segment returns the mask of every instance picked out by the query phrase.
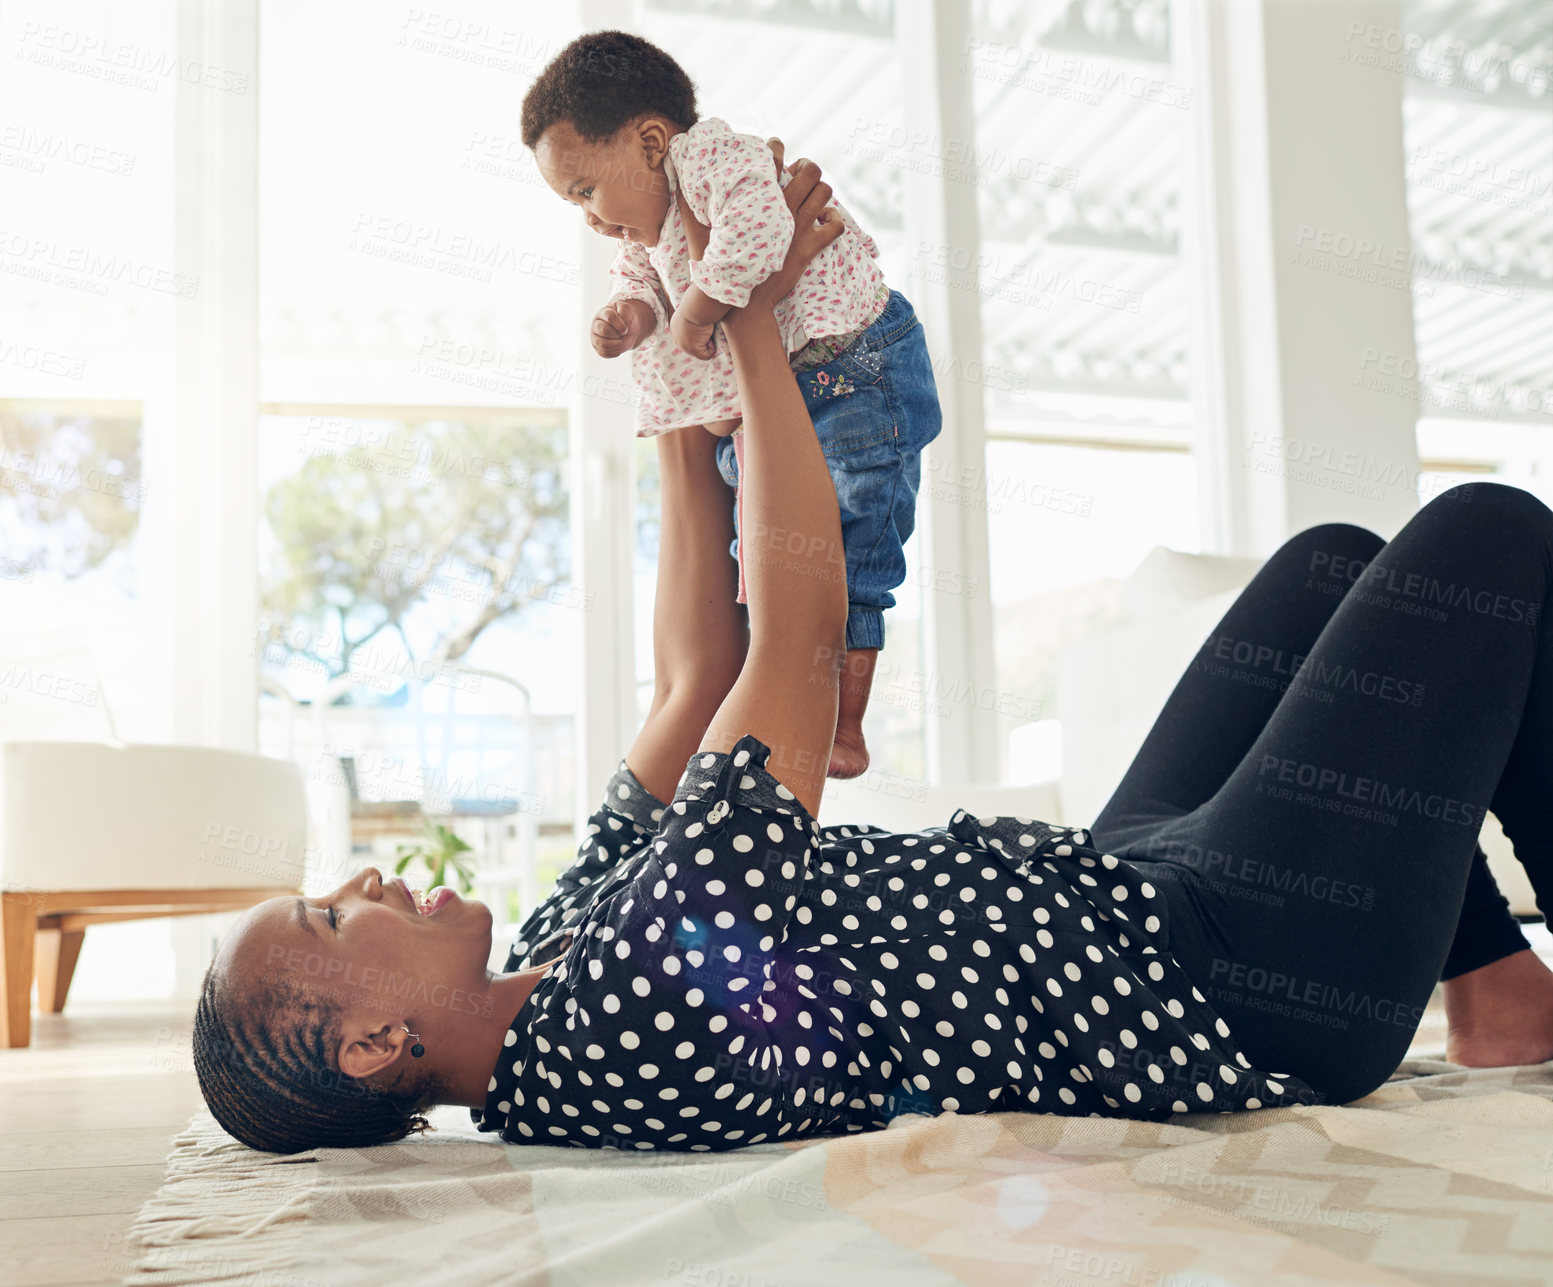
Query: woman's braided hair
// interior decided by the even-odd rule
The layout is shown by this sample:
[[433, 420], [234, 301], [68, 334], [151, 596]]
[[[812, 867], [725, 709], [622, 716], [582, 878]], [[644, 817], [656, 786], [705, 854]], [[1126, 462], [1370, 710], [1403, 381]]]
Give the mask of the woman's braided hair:
[[524, 144], [531, 149], [553, 124], [569, 122], [584, 141], [595, 142], [611, 138], [625, 125], [646, 115], [660, 115], [686, 131], [697, 122], [695, 88], [689, 76], [668, 53], [640, 37], [614, 29], [585, 34], [570, 43], [546, 66], [524, 96], [519, 123]]
[[286, 1154], [319, 1147], [357, 1147], [392, 1142], [430, 1128], [423, 1111], [439, 1101], [440, 1087], [430, 1081], [402, 1091], [340, 1073], [332, 1055], [338, 1044], [338, 1005], [285, 981], [268, 978], [248, 996], [232, 996], [213, 964], [205, 975], [195, 1015], [192, 1041], [194, 1066], [205, 1102], [220, 1126], [250, 1148]]

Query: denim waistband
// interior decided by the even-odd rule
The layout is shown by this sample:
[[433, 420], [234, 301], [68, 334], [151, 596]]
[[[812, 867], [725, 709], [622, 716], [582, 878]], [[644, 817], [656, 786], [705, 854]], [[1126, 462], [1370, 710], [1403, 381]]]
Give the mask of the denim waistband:
[[791, 356], [790, 366], [795, 373], [824, 365], [855, 345], [876, 325], [886, 312], [895, 293], [886, 284], [881, 283], [875, 301], [879, 306], [871, 322], [843, 335], [816, 337]]
[[892, 344], [918, 325], [917, 317], [909, 300], [898, 291], [891, 289], [885, 307], [874, 321], [857, 340], [855, 347], [859, 350], [877, 350]]

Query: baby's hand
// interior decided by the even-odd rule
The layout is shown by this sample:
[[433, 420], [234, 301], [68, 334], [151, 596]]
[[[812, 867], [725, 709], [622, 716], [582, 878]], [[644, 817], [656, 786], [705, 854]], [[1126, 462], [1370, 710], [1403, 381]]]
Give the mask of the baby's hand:
[[700, 325], [689, 322], [681, 311], [677, 310], [671, 319], [671, 335], [680, 349], [698, 359], [709, 360], [716, 354], [713, 338], [714, 323]]
[[657, 322], [651, 307], [642, 300], [626, 298], [609, 302], [594, 316], [589, 335], [595, 351], [604, 358], [613, 358], [638, 346], [651, 334]]

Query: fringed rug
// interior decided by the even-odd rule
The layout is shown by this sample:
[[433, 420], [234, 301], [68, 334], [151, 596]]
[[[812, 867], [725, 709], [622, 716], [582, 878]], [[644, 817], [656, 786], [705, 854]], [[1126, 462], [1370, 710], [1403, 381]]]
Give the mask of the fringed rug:
[[1181, 1115], [1166, 1123], [1012, 1114], [898, 1118], [888, 1131], [715, 1154], [651, 1154], [508, 1145], [474, 1132], [463, 1110], [437, 1110], [435, 1136], [371, 1150], [320, 1150], [286, 1158], [252, 1152], [231, 1140], [202, 1112], [174, 1143], [165, 1184], [140, 1213], [130, 1239], [138, 1264], [125, 1283], [361, 1287], [417, 1280], [453, 1287], [506, 1283], [569, 1287], [851, 1287], [860, 1282], [1011, 1287], [1260, 1287], [1264, 1284], [1553, 1284], [1553, 1066], [1473, 1071], [1415, 1056], [1376, 1094], [1350, 1108], [1298, 1107], [1237, 1115]]

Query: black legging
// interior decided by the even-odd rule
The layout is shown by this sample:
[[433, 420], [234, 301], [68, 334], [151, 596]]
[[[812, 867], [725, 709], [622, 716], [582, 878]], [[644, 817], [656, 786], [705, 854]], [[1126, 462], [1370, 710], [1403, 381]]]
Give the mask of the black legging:
[[1333, 523], [1301, 532], [1270, 558], [1216, 627], [1173, 692], [1124, 778], [1090, 830], [1097, 846], [1145, 865], [1171, 907], [1170, 948], [1225, 1019], [1255, 1066], [1294, 1073], [1340, 1104], [1380, 1086], [1403, 1058], [1435, 983], [1528, 947], [1475, 842], [1486, 808], [1496, 814], [1527, 871], [1544, 915], [1553, 907], [1553, 639], [1545, 611], [1553, 585], [1553, 511], [1526, 491], [1489, 482], [1455, 487], [1425, 506], [1389, 544], [1363, 528]]

